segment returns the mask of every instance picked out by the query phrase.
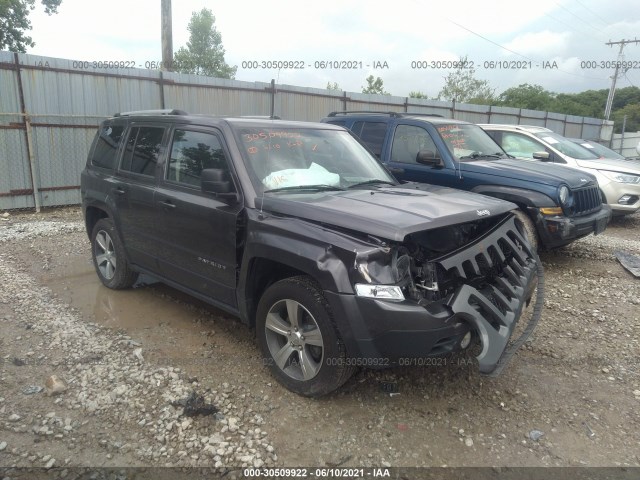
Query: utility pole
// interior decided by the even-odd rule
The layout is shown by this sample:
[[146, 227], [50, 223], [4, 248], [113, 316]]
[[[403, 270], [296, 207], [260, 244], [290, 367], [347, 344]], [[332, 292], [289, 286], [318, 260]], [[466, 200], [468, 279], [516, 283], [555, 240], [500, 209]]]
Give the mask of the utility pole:
[[[611, 46], [616, 45], [620, 45], [618, 57], [616, 64], [614, 75], [612, 76], [612, 80], [609, 92], [605, 109], [605, 119], [609, 120], [610, 115], [613, 101], [615, 93], [616, 84], [620, 69], [621, 65], [624, 60], [623, 50], [626, 44], [633, 43], [637, 44], [640, 43], [640, 40], [636, 39], [632, 40], [624, 40], [614, 42], [609, 41], [605, 44]], [[626, 67], [623, 72], [623, 73], [627, 71]]]
[[162, 66], [161, 70], [166, 71], [173, 71], [173, 55], [172, 32], [172, 23], [171, 0], [161, 0], [161, 16], [162, 48]]

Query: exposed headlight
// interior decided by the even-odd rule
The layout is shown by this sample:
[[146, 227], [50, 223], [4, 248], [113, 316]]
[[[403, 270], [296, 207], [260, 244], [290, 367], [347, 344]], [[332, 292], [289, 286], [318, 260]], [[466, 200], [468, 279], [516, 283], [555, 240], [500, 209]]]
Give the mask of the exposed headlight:
[[623, 173], [621, 172], [605, 171], [601, 170], [600, 172], [609, 179], [619, 183], [634, 184], [640, 184], [640, 176], [636, 175]]
[[375, 298], [389, 300], [404, 300], [405, 298], [400, 286], [388, 285], [355, 284], [355, 290], [357, 295], [363, 297]]
[[560, 187], [559, 192], [559, 197], [561, 204], [565, 205], [569, 197], [569, 192], [570, 194], [569, 188], [564, 185]]
[[355, 260], [355, 268], [360, 274], [361, 280], [373, 284], [386, 285], [395, 284], [401, 287], [406, 285], [410, 280], [411, 258], [405, 253], [407, 249], [403, 247], [399, 249], [395, 247], [391, 249], [376, 249], [358, 253]]

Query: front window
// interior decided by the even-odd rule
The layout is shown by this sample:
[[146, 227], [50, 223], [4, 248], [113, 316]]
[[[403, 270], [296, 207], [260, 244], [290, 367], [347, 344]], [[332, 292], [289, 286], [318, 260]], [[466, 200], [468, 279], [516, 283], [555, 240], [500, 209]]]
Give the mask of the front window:
[[482, 158], [500, 158], [506, 155], [499, 145], [479, 126], [471, 124], [441, 124], [436, 127], [439, 134], [453, 156], [460, 160], [466, 161]]
[[599, 157], [585, 148], [562, 136], [552, 132], [539, 132], [534, 134], [536, 136], [563, 154], [575, 159], [588, 160], [596, 159]]
[[222, 146], [217, 136], [209, 133], [177, 129], [174, 134], [166, 176], [167, 180], [199, 188], [202, 169], [219, 169], [229, 172], [228, 166]]
[[427, 131], [420, 127], [408, 125], [399, 125], [396, 129], [393, 140], [391, 156], [391, 161], [400, 163], [417, 164], [416, 160], [417, 156], [420, 151], [428, 150], [432, 152], [436, 155], [438, 151], [431, 137]]
[[320, 189], [346, 189], [360, 184], [387, 183], [397, 183], [370, 153], [346, 131], [304, 128], [244, 127], [237, 130], [237, 136], [242, 154], [257, 191], [264, 192], [282, 189], [292, 190], [305, 187], [316, 187]]

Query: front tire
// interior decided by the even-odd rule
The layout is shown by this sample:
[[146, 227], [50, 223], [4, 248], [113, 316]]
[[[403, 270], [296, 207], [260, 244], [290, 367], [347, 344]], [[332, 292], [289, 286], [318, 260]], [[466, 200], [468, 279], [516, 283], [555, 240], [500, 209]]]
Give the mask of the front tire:
[[539, 245], [537, 232], [534, 224], [530, 217], [522, 210], [513, 210], [512, 213], [523, 223], [524, 231], [531, 246], [534, 251], [538, 252], [538, 245]]
[[99, 220], [93, 228], [91, 237], [92, 255], [93, 263], [99, 278], [106, 287], [113, 289], [123, 289], [131, 287], [138, 278], [138, 273], [132, 270], [127, 260], [123, 244], [116, 230], [112, 220], [109, 218], [104, 218]]
[[354, 371], [354, 367], [348, 364], [345, 347], [339, 336], [330, 308], [319, 287], [310, 277], [299, 276], [286, 279], [276, 282], [267, 289], [261, 298], [257, 308], [256, 329], [258, 340], [263, 356], [264, 363], [270, 367], [272, 373], [286, 388], [300, 395], [315, 397], [327, 394], [337, 389], [349, 379]]

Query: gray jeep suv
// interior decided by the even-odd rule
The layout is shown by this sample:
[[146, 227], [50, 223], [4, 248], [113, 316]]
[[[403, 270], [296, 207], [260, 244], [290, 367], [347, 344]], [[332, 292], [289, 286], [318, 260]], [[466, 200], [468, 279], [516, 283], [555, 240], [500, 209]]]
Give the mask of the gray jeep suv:
[[[279, 381], [294, 392], [314, 397], [340, 388], [357, 367], [381, 368], [405, 365], [479, 345], [477, 359], [480, 372], [496, 375], [532, 330], [540, 310], [522, 335], [510, 345], [512, 333], [535, 289], [542, 268], [508, 202], [448, 188], [399, 182], [346, 130], [332, 125], [249, 118], [221, 118], [176, 112], [133, 112], [106, 119], [99, 127], [81, 179], [83, 211], [97, 275], [109, 289], [130, 288], [139, 273], [146, 273], [232, 314], [254, 327], [264, 360]], [[542, 288], [537, 289], [536, 306], [541, 308]]]

